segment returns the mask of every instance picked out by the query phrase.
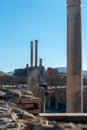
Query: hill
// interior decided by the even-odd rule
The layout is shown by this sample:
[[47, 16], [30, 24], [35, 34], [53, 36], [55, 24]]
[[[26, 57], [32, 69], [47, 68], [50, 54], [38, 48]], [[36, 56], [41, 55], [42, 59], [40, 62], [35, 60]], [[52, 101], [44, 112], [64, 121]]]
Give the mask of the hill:
[[[60, 67], [56, 68], [60, 73], [67, 73], [67, 68], [65, 67]], [[87, 76], [87, 70], [83, 70], [82, 73], [83, 75]]]
[[11, 71], [9, 72], [6, 73], [12, 75], [14, 74], [14, 71]]

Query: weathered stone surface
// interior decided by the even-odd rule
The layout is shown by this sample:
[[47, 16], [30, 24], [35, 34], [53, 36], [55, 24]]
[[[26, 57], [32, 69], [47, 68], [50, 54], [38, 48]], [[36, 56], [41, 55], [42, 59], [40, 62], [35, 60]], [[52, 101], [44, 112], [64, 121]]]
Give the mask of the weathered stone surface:
[[49, 68], [48, 68], [45, 74], [46, 78], [46, 81], [49, 86], [57, 86], [59, 81], [59, 73], [57, 69]]
[[[16, 107], [15, 107], [14, 103], [7, 102], [3, 101], [0, 101], [0, 130], [30, 130], [28, 129], [33, 130], [86, 130], [87, 128], [87, 124], [82, 124], [80, 119], [81, 117], [79, 119], [79, 124], [78, 121], [75, 125], [75, 123], [65, 123], [66, 120], [67, 118], [69, 122], [68, 116], [64, 121], [64, 117], [63, 119], [63, 122], [58, 121], [60, 122], [53, 121], [54, 118], [52, 118], [52, 121], [48, 121], [46, 118], [40, 117], [36, 117], [29, 113], [23, 110]], [[86, 118], [82, 119], [86, 121], [87, 119], [87, 117], [85, 113], [84, 115]], [[62, 119], [62, 114], [60, 114], [60, 115]], [[78, 113], [77, 116], [79, 115]], [[55, 115], [57, 116], [57, 114]], [[59, 118], [55, 118], [57, 119]]]
[[35, 119], [37, 118], [33, 115], [24, 110], [20, 109], [14, 106], [17, 106], [13, 104], [15, 103], [12, 103], [4, 101], [0, 101], [0, 129], [9, 130], [7, 129], [11, 130], [10, 129], [16, 130], [14, 129], [18, 130], [16, 129], [20, 130], [18, 129], [23, 130], [25, 130], [27, 125], [26, 125], [30, 120]]
[[17, 88], [18, 87], [15, 88], [14, 86], [14, 89], [10, 88], [6, 87], [8, 88], [3, 87], [5, 88], [0, 88], [0, 98], [4, 100], [9, 101], [7, 102], [11, 104], [8, 104], [13, 106], [13, 102], [14, 104], [15, 102], [14, 106], [17, 107], [15, 105], [16, 104], [20, 107], [26, 110], [31, 113], [36, 115], [40, 113], [38, 112], [42, 112], [40, 111], [41, 109], [41, 99], [37, 97], [35, 97], [31, 91], [29, 91]]
[[[12, 129], [16, 128], [15, 129], [25, 130], [26, 126], [27, 125], [22, 122], [20, 122], [20, 118], [18, 118], [17, 114], [17, 110], [16, 109], [18, 108], [13, 108], [15, 109], [15, 112], [11, 111], [12, 108], [9, 106], [8, 102], [2, 101], [0, 101], [0, 128], [1, 130], [4, 129], [5, 130]], [[14, 105], [12, 106], [14, 107]], [[32, 117], [33, 119], [33, 116]]]
[[87, 124], [75, 123], [77, 124], [70, 122], [71, 123], [62, 122], [50, 121], [46, 120], [46, 121], [43, 120], [39, 122], [36, 121], [28, 125], [26, 129], [27, 130], [31, 129], [32, 130], [86, 130], [87, 128]]
[[82, 93], [83, 95], [82, 82], [82, 53], [81, 36], [81, 10], [80, 3], [81, 5], [81, 0], [67, 0], [67, 112], [74, 113], [83, 112], [83, 97]]
[[22, 114], [22, 119], [26, 120], [28, 119], [37, 118], [35, 116], [31, 114], [26, 111], [25, 110]]
[[[28, 88], [33, 92], [36, 97], [40, 98], [39, 103], [38, 101], [39, 104], [38, 105], [42, 104], [41, 105], [41, 107], [39, 106], [41, 109], [41, 112], [45, 112], [45, 89], [43, 88], [37, 87], [35, 86], [32, 86]], [[35, 100], [35, 102], [36, 102], [36, 101]]]

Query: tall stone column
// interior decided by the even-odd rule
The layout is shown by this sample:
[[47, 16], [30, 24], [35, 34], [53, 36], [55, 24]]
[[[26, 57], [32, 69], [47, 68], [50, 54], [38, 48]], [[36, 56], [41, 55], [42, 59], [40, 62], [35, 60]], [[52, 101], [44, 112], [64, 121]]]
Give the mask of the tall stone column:
[[33, 41], [31, 41], [30, 44], [30, 67], [33, 67]]
[[81, 9], [80, 4], [81, 6], [81, 0], [67, 0], [67, 112], [72, 113], [79, 113], [83, 111], [83, 99], [82, 92], [83, 94], [82, 85], [82, 54], [81, 50], [82, 52], [81, 41]]
[[38, 40], [35, 40], [35, 67], [37, 67], [38, 57]]

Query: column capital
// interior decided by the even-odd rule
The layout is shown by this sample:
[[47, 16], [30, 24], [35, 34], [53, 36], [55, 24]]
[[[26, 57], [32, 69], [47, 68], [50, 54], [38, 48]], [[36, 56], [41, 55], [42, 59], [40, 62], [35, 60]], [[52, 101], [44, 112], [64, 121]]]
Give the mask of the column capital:
[[38, 40], [35, 40], [35, 43], [38, 43]]
[[33, 44], [33, 41], [30, 41], [31, 44]]
[[81, 2], [81, 0], [66, 0], [67, 2], [67, 6], [70, 7], [76, 6], [80, 6]]

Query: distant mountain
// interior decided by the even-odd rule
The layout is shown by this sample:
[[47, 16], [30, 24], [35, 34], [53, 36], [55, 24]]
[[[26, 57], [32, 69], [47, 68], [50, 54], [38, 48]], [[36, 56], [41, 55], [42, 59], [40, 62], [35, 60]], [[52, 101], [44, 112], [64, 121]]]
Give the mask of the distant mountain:
[[[67, 73], [67, 68], [65, 67], [60, 67], [56, 68], [60, 73]], [[82, 73], [83, 75], [87, 75], [87, 70], [83, 70]]]
[[67, 73], [67, 68], [65, 67], [60, 67], [56, 68], [60, 73]]
[[6, 73], [12, 75], [14, 74], [14, 71], [11, 71], [9, 72]]
[[87, 70], [83, 70], [82, 73], [82, 74], [87, 76]]
[[[60, 67], [56, 68], [60, 73], [67, 73], [67, 68], [65, 67]], [[87, 76], [87, 70], [83, 70], [82, 73], [82, 74]], [[6, 73], [12, 75], [14, 74], [14, 71], [11, 71], [9, 72]]]

